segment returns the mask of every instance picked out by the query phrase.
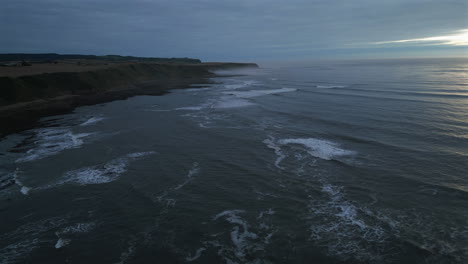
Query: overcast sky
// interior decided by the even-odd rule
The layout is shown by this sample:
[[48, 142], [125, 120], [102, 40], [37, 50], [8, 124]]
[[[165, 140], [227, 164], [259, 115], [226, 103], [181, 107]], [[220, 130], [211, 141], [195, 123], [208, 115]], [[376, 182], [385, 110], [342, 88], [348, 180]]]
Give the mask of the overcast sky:
[[112, 54], [169, 57], [196, 57], [205, 61], [222, 60], [243, 61], [321, 58], [360, 58], [468, 56], [468, 0], [231, 0], [0, 0], [0, 53], [22, 52], [27, 53], [46, 52], [90, 54]]

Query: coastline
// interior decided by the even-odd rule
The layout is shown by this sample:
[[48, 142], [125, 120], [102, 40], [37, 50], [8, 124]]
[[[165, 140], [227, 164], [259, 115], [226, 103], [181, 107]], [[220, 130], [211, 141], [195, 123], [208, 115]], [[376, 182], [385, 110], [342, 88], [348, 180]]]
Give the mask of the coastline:
[[212, 71], [251, 67], [258, 68], [255, 63], [208, 63], [186, 64], [140, 63], [128, 63], [84, 71], [48, 72], [38, 74], [7, 76], [0, 74], [0, 85], [1, 89], [0, 100], [0, 138], [10, 134], [33, 128], [38, 125], [38, 121], [43, 117], [68, 113], [80, 106], [91, 105], [125, 99], [139, 95], [162, 95], [168, 93], [172, 89], [190, 88], [192, 84], [209, 83], [208, 78], [218, 76]]

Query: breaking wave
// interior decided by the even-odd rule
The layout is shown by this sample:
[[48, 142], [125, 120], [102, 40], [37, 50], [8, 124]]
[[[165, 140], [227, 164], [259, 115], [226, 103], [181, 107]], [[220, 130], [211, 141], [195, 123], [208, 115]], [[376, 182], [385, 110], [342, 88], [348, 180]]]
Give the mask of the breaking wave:
[[55, 155], [67, 149], [79, 148], [84, 143], [83, 138], [87, 137], [94, 133], [78, 133], [76, 134], [71, 131], [71, 129], [61, 128], [45, 128], [37, 131], [35, 136], [36, 140], [32, 143], [32, 148], [27, 151], [24, 157], [17, 159], [16, 162], [27, 162], [45, 158], [51, 156]]
[[260, 90], [239, 91], [229, 92], [222, 92], [225, 94], [233, 95], [237, 97], [244, 98], [249, 98], [261, 96], [266, 95], [281, 93], [292, 92], [297, 91], [297, 89], [291, 88], [282, 88], [280, 89]]
[[57, 185], [68, 183], [74, 183], [82, 185], [95, 184], [99, 184], [108, 183], [114, 181], [118, 178], [125, 172], [128, 165], [130, 161], [146, 156], [155, 154], [157, 152], [152, 151], [148, 152], [144, 152], [132, 153], [120, 158], [115, 159], [101, 165], [92, 166], [70, 171], [65, 174], [65, 179], [58, 183]]
[[84, 233], [89, 232], [93, 229], [95, 228], [96, 224], [94, 223], [79, 223], [72, 226], [69, 226], [64, 228], [59, 231], [55, 232], [56, 235], [58, 239], [55, 245], [55, 248], [58, 249], [63, 247], [67, 245], [71, 242], [73, 235], [79, 233]]
[[92, 117], [90, 118], [86, 121], [80, 124], [80, 126], [86, 126], [97, 123], [105, 119], [106, 118], [100, 117]]

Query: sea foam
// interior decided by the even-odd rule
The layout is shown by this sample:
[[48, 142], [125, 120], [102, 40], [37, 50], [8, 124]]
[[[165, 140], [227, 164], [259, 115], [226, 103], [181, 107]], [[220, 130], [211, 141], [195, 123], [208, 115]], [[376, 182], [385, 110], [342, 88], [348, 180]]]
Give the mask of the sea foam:
[[316, 88], [323, 89], [341, 88], [345, 88], [347, 86], [339, 85], [319, 85], [315, 86]]
[[261, 96], [266, 95], [281, 93], [284, 93], [297, 91], [297, 89], [291, 88], [282, 88], [280, 89], [258, 90], [242, 91], [224, 92], [222, 93], [232, 95], [242, 98], [249, 98]]
[[79, 169], [67, 172], [65, 175], [65, 179], [58, 184], [72, 183], [76, 183], [81, 185], [109, 183], [117, 179], [120, 175], [124, 173], [130, 161], [146, 156], [155, 154], [157, 152], [151, 151], [149, 152], [140, 152], [128, 154], [120, 158], [114, 159], [104, 164]]
[[355, 154], [355, 152], [339, 148], [339, 144], [326, 140], [311, 138], [295, 138], [291, 139], [282, 139], [277, 142], [281, 145], [285, 145], [294, 144], [302, 145], [306, 148], [308, 153], [313, 156], [319, 158], [326, 160], [331, 160], [337, 157], [343, 156], [347, 156]]
[[261, 84], [260, 83], [260, 82], [252, 80], [247, 80], [245, 81], [241, 81], [240, 83], [230, 84], [226, 84], [225, 83], [224, 88], [231, 90], [233, 90], [247, 87], [257, 85]]
[[86, 121], [80, 124], [80, 126], [86, 126], [97, 123], [105, 119], [106, 118], [100, 117], [92, 117], [90, 118]]
[[17, 159], [16, 162], [27, 162], [36, 160], [48, 157], [59, 153], [64, 150], [69, 149], [78, 148], [84, 143], [83, 138], [88, 137], [94, 133], [74, 133], [69, 129], [45, 128], [39, 130], [36, 135], [36, 139], [32, 148], [27, 151], [24, 157]]
[[254, 105], [254, 104], [246, 100], [238, 98], [227, 97], [223, 97], [211, 107], [221, 109], [233, 108], [237, 108], [249, 106]]

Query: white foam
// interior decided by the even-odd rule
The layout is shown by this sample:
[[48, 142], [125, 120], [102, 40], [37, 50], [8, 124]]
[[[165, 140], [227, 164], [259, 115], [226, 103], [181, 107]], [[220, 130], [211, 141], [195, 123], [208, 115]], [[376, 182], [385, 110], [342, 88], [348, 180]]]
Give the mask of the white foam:
[[[312, 239], [320, 244], [326, 244], [329, 255], [335, 256], [343, 260], [347, 260], [351, 258], [359, 261], [366, 262], [373, 260], [379, 261], [382, 257], [379, 253], [374, 251], [374, 246], [378, 245], [382, 246], [388, 236], [385, 231], [378, 223], [370, 224], [366, 223], [364, 215], [366, 211], [354, 205], [351, 201], [346, 200], [341, 188], [328, 183], [322, 179], [323, 184], [321, 189], [323, 193], [329, 197], [329, 201], [324, 201], [320, 199], [315, 199], [311, 201], [310, 209], [312, 213], [311, 218], [315, 218], [310, 229]], [[357, 236], [361, 239], [356, 240]]]
[[199, 106], [195, 106], [183, 107], [176, 108], [175, 110], [190, 111], [199, 111], [203, 109], [204, 108], [206, 107], [203, 105]]
[[90, 223], [78, 223], [74, 225], [66, 227], [59, 233], [61, 234], [82, 233], [89, 232], [95, 228], [96, 226], [96, 224], [92, 222], [88, 222]]
[[71, 226], [66, 227], [59, 231], [55, 233], [58, 238], [57, 243], [56, 241], [55, 248], [57, 249], [61, 248], [67, 245], [71, 242], [71, 239], [65, 237], [67, 236], [67, 235], [79, 233], [83, 233], [88, 232], [94, 229], [95, 225], [95, 223], [78, 223], [78, 224]]
[[260, 82], [252, 80], [247, 80], [239, 83], [233, 84], [226, 84], [225, 83], [224, 88], [229, 89], [235, 90], [236, 89], [244, 88], [249, 86], [258, 85], [260, 84]]
[[128, 154], [127, 157], [130, 158], [134, 159], [144, 157], [149, 155], [153, 155], [157, 153], [154, 151], [148, 151], [146, 152], [139, 152]]
[[203, 87], [205, 88], [193, 88], [183, 89], [183, 91], [190, 92], [206, 91], [212, 89], [208, 87]]
[[315, 86], [316, 88], [325, 89], [340, 88], [344, 88], [347, 86], [337, 85], [319, 85]]
[[75, 134], [69, 129], [53, 129], [47, 128], [39, 130], [36, 136], [37, 139], [34, 143], [34, 147], [27, 151], [25, 156], [16, 160], [16, 162], [27, 162], [36, 160], [55, 155], [66, 149], [78, 148], [84, 143], [83, 138], [88, 136], [93, 133], [81, 133]]
[[123, 159], [117, 159], [109, 162], [102, 166], [96, 166], [78, 169], [66, 173], [66, 180], [62, 183], [68, 183], [73, 182], [82, 185], [95, 184], [99, 184], [108, 183], [113, 181], [126, 171], [127, 161]]
[[63, 247], [69, 244], [72, 241], [69, 239], [65, 239], [59, 238], [56, 243], [55, 246], [56, 249], [58, 249]]
[[100, 117], [92, 117], [90, 118], [86, 121], [79, 125], [81, 126], [85, 126], [89, 125], [94, 124], [101, 121], [105, 119], [106, 118]]
[[65, 175], [65, 179], [58, 183], [58, 185], [68, 183], [76, 183], [81, 185], [109, 183], [117, 179], [122, 174], [125, 172], [130, 160], [128, 159], [136, 159], [157, 153], [150, 150], [150, 152], [140, 152], [128, 154], [123, 157], [112, 160], [102, 165], [98, 165], [79, 169], [67, 172]]
[[136, 247], [136, 240], [137, 239], [133, 238], [128, 242], [128, 246], [126, 250], [122, 252], [120, 257], [120, 261], [114, 264], [123, 264], [127, 262], [127, 260], [134, 255]]
[[202, 247], [203, 248], [199, 248], [196, 252], [194, 256], [190, 256], [186, 257], [186, 261], [189, 262], [191, 262], [197, 259], [201, 256], [202, 252], [206, 250], [206, 248]]
[[327, 160], [331, 160], [337, 157], [343, 156], [347, 156], [355, 154], [355, 152], [339, 148], [337, 143], [325, 140], [318, 139], [312, 138], [297, 138], [295, 139], [282, 139], [277, 142], [281, 145], [295, 144], [304, 145], [307, 149], [309, 154], [315, 157]]
[[182, 183], [175, 187], [174, 190], [177, 190], [181, 188], [191, 181], [192, 181], [193, 177], [199, 173], [200, 171], [200, 170], [199, 166], [197, 162], [194, 162], [191, 169], [189, 171], [187, 175], [187, 179]]
[[297, 89], [291, 88], [283, 88], [279, 89], [261, 90], [239, 91], [227, 92], [222, 92], [225, 94], [233, 95], [242, 98], [249, 98], [261, 96], [266, 95], [281, 93], [292, 92], [297, 91]]
[[228, 210], [220, 213], [216, 215], [213, 219], [216, 220], [221, 217], [225, 217], [225, 220], [233, 224], [235, 224], [238, 226], [234, 226], [230, 234], [231, 240], [235, 247], [234, 253], [237, 258], [242, 258], [246, 255], [246, 251], [249, 245], [248, 239], [257, 239], [257, 234], [249, 231], [247, 222], [242, 219], [238, 214], [246, 212], [243, 210]]
[[275, 139], [272, 137], [270, 137], [270, 138], [263, 141], [267, 146], [268, 148], [273, 149], [275, 153], [277, 156], [277, 158], [275, 162], [275, 166], [280, 169], [282, 169], [284, 168], [280, 166], [280, 164], [286, 157], [282, 151], [280, 146], [279, 146], [275, 143]]
[[249, 106], [254, 105], [254, 104], [246, 100], [237, 98], [227, 97], [223, 97], [211, 107], [221, 109], [233, 108], [237, 108]]
[[18, 167], [13, 174], [13, 178], [15, 182], [20, 188], [20, 192], [24, 195], [28, 195], [31, 189], [30, 187], [25, 186], [22, 182], [18, 177], [19, 171]]
[[261, 219], [262, 218], [266, 215], [271, 215], [275, 214], [275, 211], [271, 208], [268, 209], [268, 210], [260, 212], [258, 217], [257, 218], [257, 219]]
[[213, 220], [216, 220], [220, 218], [221, 217], [225, 216], [229, 216], [230, 218], [235, 217], [237, 217], [237, 214], [241, 213], [245, 213], [245, 210], [242, 210], [236, 209], [234, 210], [227, 210], [222, 212], [218, 214], [213, 217]]
[[223, 98], [215, 104], [214, 103], [213, 108], [222, 109], [235, 108], [239, 108], [253, 105], [254, 104], [246, 100], [238, 99], [227, 98]]
[[[258, 231], [258, 233], [250, 231], [250, 224], [240, 216], [245, 213], [245, 211], [236, 209], [237, 210], [227, 210], [220, 213], [213, 217], [214, 221], [221, 218], [234, 225], [229, 234], [231, 244], [224, 244], [217, 240], [204, 243], [205, 247], [211, 246], [219, 248], [218, 251], [218, 255], [225, 259], [227, 263], [269, 263], [260, 256], [259, 251], [265, 251], [266, 244], [269, 244], [272, 237], [275, 232], [271, 230], [271, 226], [264, 223], [266, 222], [255, 223], [254, 226]], [[268, 215], [273, 215], [274, 211], [270, 209], [260, 213], [263, 218]], [[226, 232], [222, 232], [212, 235], [212, 237], [216, 237], [225, 233]], [[252, 260], [248, 260], [247, 257], [256, 255], [256, 259]]]
[[10, 264], [11, 263], [25, 263], [28, 256], [34, 249], [39, 248], [44, 245], [45, 242], [54, 242], [43, 236], [65, 224], [65, 219], [58, 217], [54, 217], [52, 218], [44, 219], [22, 225], [14, 230], [9, 232], [0, 234], [0, 242], [9, 241], [10, 245], [4, 245], [0, 250], [0, 263]]

